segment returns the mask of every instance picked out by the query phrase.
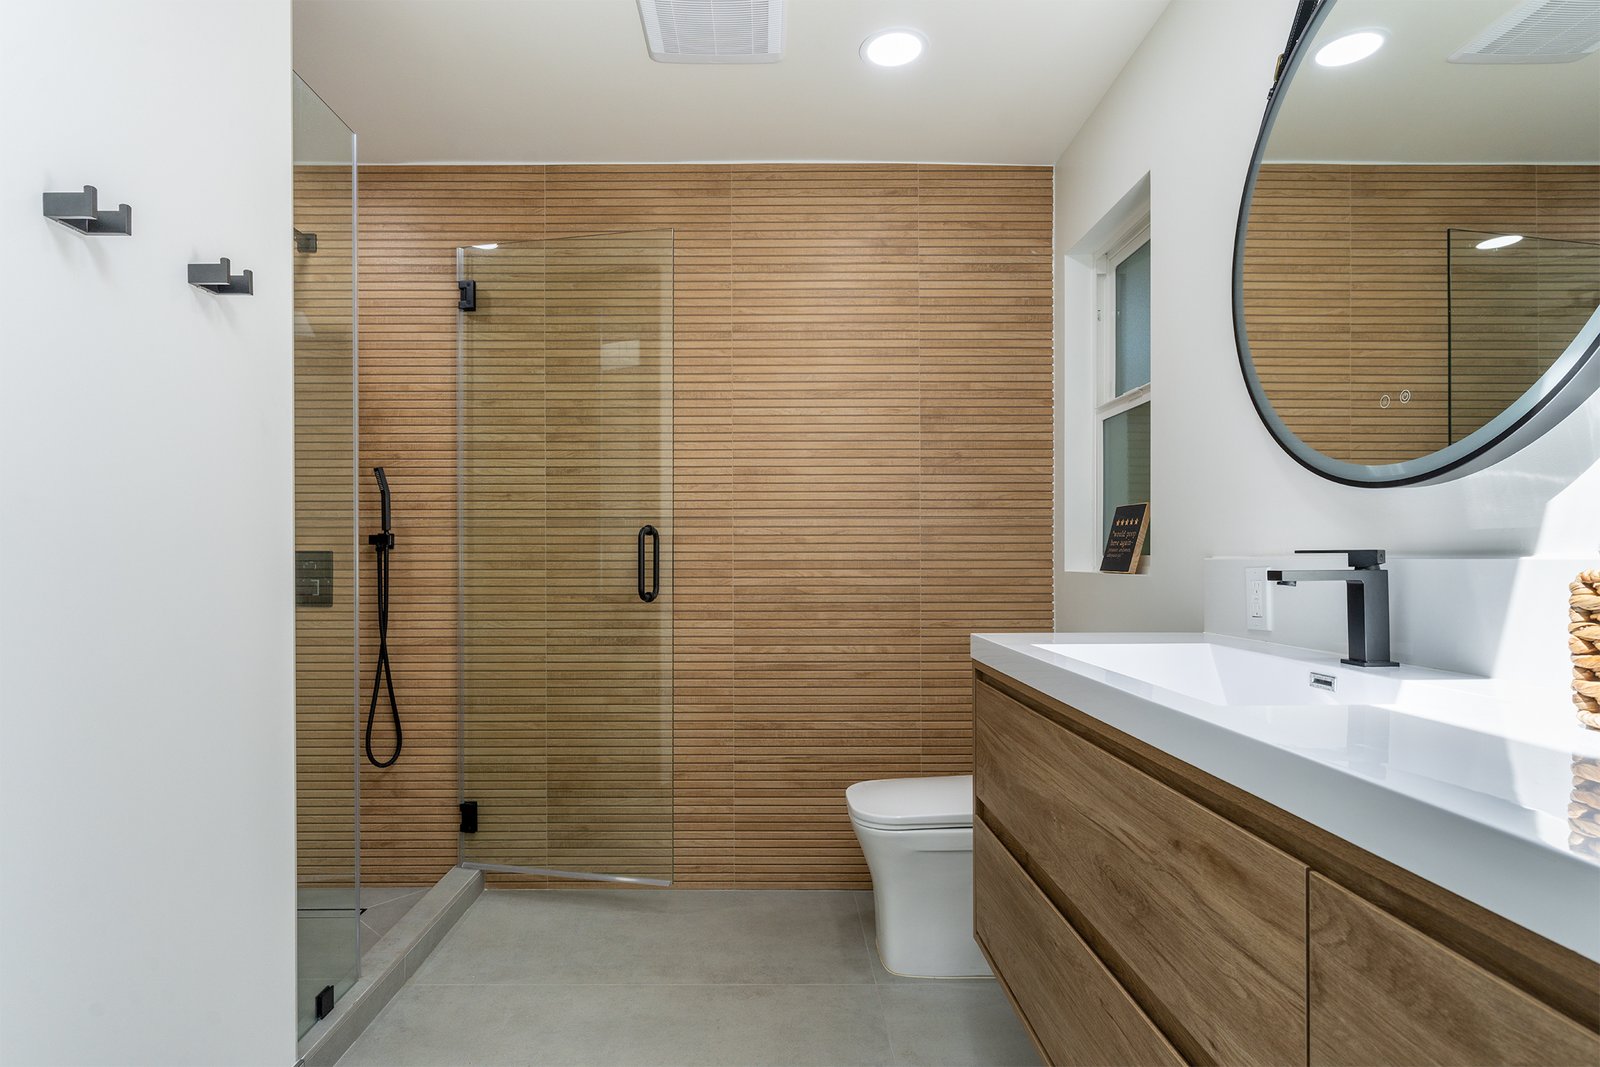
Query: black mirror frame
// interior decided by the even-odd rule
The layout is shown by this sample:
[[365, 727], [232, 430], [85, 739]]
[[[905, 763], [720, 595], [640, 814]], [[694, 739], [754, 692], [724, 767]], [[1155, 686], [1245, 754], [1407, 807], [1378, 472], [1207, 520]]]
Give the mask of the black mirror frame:
[[1259, 168], [1287, 85], [1305, 57], [1307, 47], [1337, 0], [1300, 0], [1285, 52], [1280, 56], [1243, 190], [1234, 244], [1232, 310], [1238, 360], [1253, 406], [1274, 440], [1303, 467], [1326, 479], [1354, 487], [1387, 488], [1450, 481], [1488, 467], [1512, 455], [1553, 428], [1600, 387], [1600, 308], [1557, 360], [1521, 397], [1480, 429], [1438, 451], [1413, 459], [1385, 465], [1360, 465], [1334, 459], [1306, 445], [1278, 416], [1254, 369], [1244, 320], [1243, 269], [1249, 214]]

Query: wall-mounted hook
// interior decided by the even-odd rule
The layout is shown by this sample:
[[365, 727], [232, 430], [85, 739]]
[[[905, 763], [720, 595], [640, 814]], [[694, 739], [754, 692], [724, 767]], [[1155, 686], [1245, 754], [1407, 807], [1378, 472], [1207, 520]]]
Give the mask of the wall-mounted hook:
[[251, 295], [253, 291], [253, 272], [247, 269], [240, 275], [230, 275], [230, 262], [226, 257], [215, 263], [188, 263], [188, 283], [194, 286], [218, 295]]
[[84, 186], [81, 193], [45, 192], [43, 196], [43, 216], [81, 233], [101, 235], [131, 235], [131, 207], [122, 203], [115, 211], [101, 211], [97, 209], [97, 189], [92, 186]]
[[294, 238], [296, 251], [303, 253], [314, 253], [318, 251], [318, 245], [317, 234], [313, 232], [305, 232], [294, 228]]

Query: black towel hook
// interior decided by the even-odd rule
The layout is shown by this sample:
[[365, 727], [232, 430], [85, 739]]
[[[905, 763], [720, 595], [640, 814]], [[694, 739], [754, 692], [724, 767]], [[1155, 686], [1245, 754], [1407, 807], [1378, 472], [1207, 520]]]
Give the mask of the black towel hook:
[[95, 187], [86, 185], [81, 192], [44, 192], [43, 197], [43, 213], [45, 217], [83, 234], [100, 235], [131, 235], [131, 207], [127, 204], [120, 204], [116, 210], [100, 211], [97, 206], [97, 191]]

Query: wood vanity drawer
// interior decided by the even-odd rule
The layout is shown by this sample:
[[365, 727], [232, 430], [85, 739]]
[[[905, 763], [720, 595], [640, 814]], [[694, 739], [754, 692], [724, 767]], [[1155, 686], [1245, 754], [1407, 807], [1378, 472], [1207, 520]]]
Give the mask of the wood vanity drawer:
[[1051, 1065], [1179, 1065], [1183, 1060], [984, 824], [974, 821], [974, 875], [976, 932]]
[[1313, 873], [1309, 893], [1310, 935], [1311, 1063], [1341, 1067], [1351, 1064], [1415, 1064], [1600, 1065], [1600, 1037], [1331, 881]]
[[1053, 719], [980, 681], [976, 684], [975, 787], [980, 809], [1015, 845], [1080, 934], [1185, 1057], [1199, 1063], [1280, 1065], [1306, 1062], [1306, 866], [1108, 753]]

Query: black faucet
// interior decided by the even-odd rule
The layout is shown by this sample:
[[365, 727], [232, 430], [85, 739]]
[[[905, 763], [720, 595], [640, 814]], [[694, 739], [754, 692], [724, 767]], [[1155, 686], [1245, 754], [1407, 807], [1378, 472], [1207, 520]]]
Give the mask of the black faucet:
[[1351, 570], [1284, 571], [1267, 570], [1267, 580], [1286, 586], [1293, 586], [1302, 581], [1343, 581], [1347, 587], [1347, 619], [1349, 655], [1342, 663], [1365, 667], [1392, 667], [1400, 665], [1390, 658], [1389, 573], [1381, 568], [1386, 560], [1385, 549], [1367, 550], [1300, 550], [1295, 554], [1345, 554]]

